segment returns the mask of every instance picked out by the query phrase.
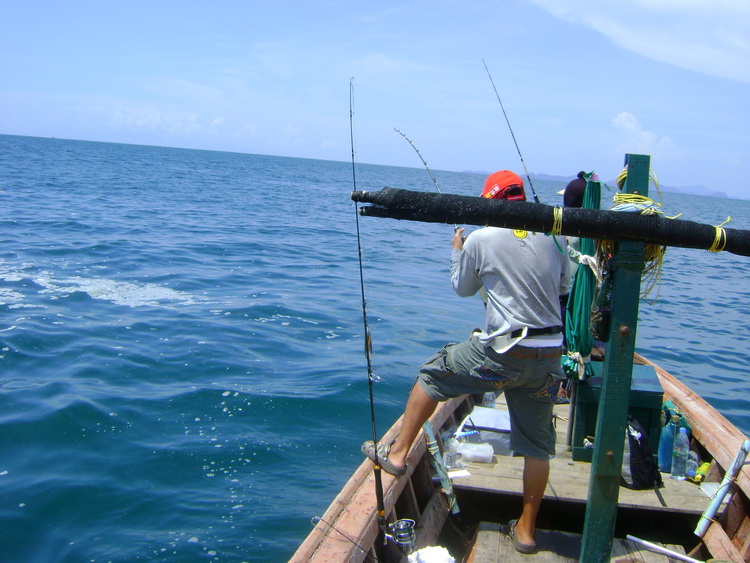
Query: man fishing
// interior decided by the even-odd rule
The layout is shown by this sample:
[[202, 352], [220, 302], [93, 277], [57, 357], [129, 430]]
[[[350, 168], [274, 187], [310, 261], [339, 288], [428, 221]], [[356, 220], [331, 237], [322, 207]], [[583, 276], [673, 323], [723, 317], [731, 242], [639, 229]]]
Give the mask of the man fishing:
[[[527, 554], [535, 551], [536, 518], [549, 476], [549, 459], [555, 455], [555, 432], [552, 422], [553, 405], [559, 383], [564, 377], [561, 367], [562, 337], [559, 296], [567, 292], [569, 283], [569, 259], [558, 247], [554, 238], [543, 234], [485, 226], [464, 238], [462, 228], [457, 229], [452, 240], [451, 268], [450, 272], [453, 288], [460, 297], [473, 296], [483, 288], [487, 293], [485, 329], [473, 333], [466, 342], [447, 345], [423, 365], [408, 399], [399, 435], [394, 442], [377, 444], [377, 458], [382, 469], [396, 476], [405, 474], [407, 455], [422, 426], [434, 411], [438, 403], [460, 395], [505, 392], [511, 421], [510, 443], [512, 451], [524, 457], [523, 490], [523, 510], [519, 519], [511, 522], [510, 531], [516, 550]], [[486, 180], [482, 197], [521, 202], [526, 200], [522, 179], [515, 173], [504, 170], [492, 174]], [[375, 462], [376, 448], [371, 440], [362, 445], [362, 452]]]

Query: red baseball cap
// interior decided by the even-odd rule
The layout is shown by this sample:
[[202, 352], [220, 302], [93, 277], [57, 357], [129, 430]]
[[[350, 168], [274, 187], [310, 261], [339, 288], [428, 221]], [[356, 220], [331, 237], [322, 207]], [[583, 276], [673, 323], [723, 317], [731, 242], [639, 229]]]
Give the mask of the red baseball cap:
[[509, 201], [526, 201], [525, 192], [523, 186], [523, 181], [519, 175], [507, 170], [501, 170], [493, 173], [486, 179], [483, 192], [480, 197], [494, 199], [503, 199]]

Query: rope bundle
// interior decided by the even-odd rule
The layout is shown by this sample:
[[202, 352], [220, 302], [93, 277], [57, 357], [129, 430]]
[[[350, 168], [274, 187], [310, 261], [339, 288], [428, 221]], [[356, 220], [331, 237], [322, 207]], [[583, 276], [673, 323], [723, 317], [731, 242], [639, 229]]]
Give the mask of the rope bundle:
[[[658, 284], [661, 278], [663, 259], [667, 246], [648, 242], [644, 247], [644, 267], [642, 278], [644, 284], [641, 293], [642, 298], [646, 298]], [[637, 212], [642, 215], [648, 215], [663, 214], [662, 205], [650, 198], [636, 193], [616, 193], [613, 198], [615, 204], [612, 208], [613, 211]], [[600, 241], [597, 245], [597, 258], [600, 263], [610, 258], [614, 251], [614, 241]], [[649, 180], [661, 198], [657, 176], [653, 170], [649, 170]], [[619, 189], [623, 189], [627, 174], [627, 167], [618, 174], [616, 181]], [[678, 218], [681, 214], [674, 217], [666, 217], [670, 219]]]

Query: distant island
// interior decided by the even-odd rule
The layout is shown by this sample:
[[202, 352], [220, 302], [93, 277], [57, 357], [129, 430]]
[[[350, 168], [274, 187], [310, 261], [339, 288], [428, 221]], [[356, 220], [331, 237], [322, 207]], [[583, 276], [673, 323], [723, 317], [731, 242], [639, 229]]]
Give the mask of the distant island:
[[[724, 192], [713, 192], [704, 186], [699, 185], [686, 187], [673, 187], [660, 185], [659, 189], [666, 192], [721, 198], [728, 198], [729, 196]], [[537, 179], [547, 181], [553, 181], [567, 183], [576, 177], [574, 176], [560, 176], [545, 174], [540, 174], [530, 173], [531, 179]], [[616, 184], [615, 180], [606, 181], [606, 183], [612, 186]]]
[[[673, 187], [660, 185], [659, 189], [665, 192], [720, 198], [729, 198], [727, 193], [719, 191], [711, 191], [704, 186], [700, 185], [685, 187]], [[529, 173], [530, 177], [534, 180], [558, 182], [564, 184], [566, 184], [575, 178], [575, 176], [563, 176], [540, 173]], [[487, 175], [489, 172], [470, 170], [464, 170], [463, 172], [472, 174]], [[611, 186], [615, 186], [616, 182], [612, 179], [604, 182]]]

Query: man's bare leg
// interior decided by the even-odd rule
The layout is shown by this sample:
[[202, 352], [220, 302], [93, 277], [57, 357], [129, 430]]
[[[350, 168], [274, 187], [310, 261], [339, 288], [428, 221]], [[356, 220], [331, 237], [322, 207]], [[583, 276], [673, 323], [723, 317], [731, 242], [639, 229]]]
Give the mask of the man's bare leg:
[[535, 545], [536, 519], [547, 484], [549, 476], [550, 465], [549, 461], [541, 460], [524, 455], [523, 490], [523, 511], [516, 526], [516, 537], [522, 543], [529, 545]]
[[433, 413], [438, 403], [427, 395], [419, 383], [415, 383], [409, 396], [405, 410], [402, 423], [397, 440], [391, 448], [388, 459], [395, 466], [403, 468], [406, 464], [406, 458], [412, 445], [423, 425]]

